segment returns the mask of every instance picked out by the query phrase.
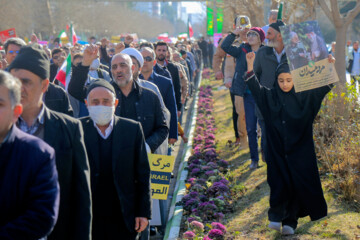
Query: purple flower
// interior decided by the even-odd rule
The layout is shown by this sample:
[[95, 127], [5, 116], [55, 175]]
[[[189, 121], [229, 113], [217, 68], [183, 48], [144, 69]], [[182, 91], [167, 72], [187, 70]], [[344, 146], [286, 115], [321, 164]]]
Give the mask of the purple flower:
[[229, 181], [226, 179], [224, 178], [219, 181], [220, 182], [224, 184], [227, 185], [229, 184]]
[[195, 198], [200, 194], [198, 192], [194, 191], [193, 192], [189, 192], [191, 193], [189, 194], [191, 198]]
[[226, 232], [226, 227], [220, 223], [218, 222], [214, 222], [210, 225], [214, 228], [212, 229], [217, 229], [221, 231], [225, 234]]
[[210, 230], [210, 231], [208, 235], [209, 237], [214, 239], [215, 240], [222, 240], [224, 238], [224, 234], [221, 230], [217, 229], [214, 229]]
[[185, 207], [189, 208], [188, 207], [195, 205], [198, 205], [198, 200], [196, 199], [191, 199], [187, 201], [186, 200]]
[[215, 174], [215, 172], [211, 170], [212, 171], [206, 171], [205, 173], [207, 176], [211, 176]]
[[184, 233], [183, 236], [184, 239], [188, 239], [191, 240], [196, 236], [194, 232], [190, 231], [188, 231]]
[[195, 175], [199, 173], [201, 170], [198, 168], [194, 168], [193, 170], [192, 168], [191, 175]]
[[196, 219], [194, 217], [190, 217], [186, 219], [188, 220], [187, 221], [190, 223]]

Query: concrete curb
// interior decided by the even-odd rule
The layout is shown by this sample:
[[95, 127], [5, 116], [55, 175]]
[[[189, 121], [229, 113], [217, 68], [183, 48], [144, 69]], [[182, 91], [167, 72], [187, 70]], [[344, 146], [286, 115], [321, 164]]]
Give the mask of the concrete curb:
[[[196, 125], [197, 109], [199, 94], [199, 87], [201, 83], [201, 77], [200, 77], [197, 88], [198, 89], [195, 94], [195, 98], [193, 102], [192, 110], [191, 123], [187, 133], [188, 139], [188, 143], [184, 147], [182, 160], [179, 166], [178, 170], [178, 174], [174, 191], [169, 213], [167, 225], [164, 237], [165, 240], [175, 240], [179, 237], [181, 221], [183, 212], [183, 206], [175, 206], [177, 202], [181, 201], [186, 192], [185, 180], [187, 179], [188, 171], [184, 169], [187, 165], [188, 158], [192, 155], [192, 150], [193, 136]], [[202, 71], [199, 72], [202, 74]]]

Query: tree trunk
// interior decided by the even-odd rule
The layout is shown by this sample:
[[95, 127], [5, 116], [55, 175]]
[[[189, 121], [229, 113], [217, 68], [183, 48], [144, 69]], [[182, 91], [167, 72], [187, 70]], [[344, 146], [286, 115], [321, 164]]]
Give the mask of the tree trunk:
[[344, 87], [346, 82], [346, 63], [345, 58], [346, 34], [348, 27], [348, 25], [340, 27], [338, 27], [334, 28], [336, 29], [336, 39], [335, 58], [336, 58], [335, 67], [340, 80], [341, 87]]

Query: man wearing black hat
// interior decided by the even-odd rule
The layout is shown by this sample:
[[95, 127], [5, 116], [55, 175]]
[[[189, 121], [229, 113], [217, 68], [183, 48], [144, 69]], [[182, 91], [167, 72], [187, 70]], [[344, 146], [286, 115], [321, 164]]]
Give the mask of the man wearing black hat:
[[81, 119], [84, 130], [84, 136], [86, 147], [88, 152], [91, 171], [91, 184], [93, 200], [93, 214], [92, 239], [97, 240], [116, 239], [135, 239], [136, 235], [144, 230], [148, 224], [148, 220], [151, 216], [150, 179], [150, 171], [141, 124], [135, 121], [115, 116], [115, 110], [118, 103], [118, 98], [116, 100], [114, 87], [109, 83], [102, 79], [97, 79], [87, 89], [87, 97], [86, 102], [89, 112], [89, 116]]
[[[287, 61], [283, 40], [280, 31], [280, 26], [286, 25], [280, 20], [278, 20], [270, 25], [266, 34], [266, 38], [268, 41], [267, 46], [260, 48], [256, 54], [254, 65], [254, 72], [261, 85], [265, 86], [267, 88], [272, 89], [276, 80], [275, 75], [276, 70], [278, 65], [283, 62]], [[262, 157], [264, 161], [266, 157], [266, 147], [265, 124], [260, 112], [257, 108], [256, 110], [256, 114], [258, 117], [259, 124], [261, 128], [261, 141]]]
[[49, 83], [49, 62], [48, 57], [43, 49], [37, 44], [22, 47], [18, 55], [9, 67], [11, 74], [20, 79], [22, 83], [21, 100], [23, 107], [23, 111], [16, 125], [23, 131], [40, 138], [54, 148], [56, 157], [56, 165], [59, 177], [60, 193], [60, 200], [59, 217], [52, 234], [48, 238], [49, 240], [54, 239], [90, 239], [91, 209], [90, 184], [89, 167], [83, 137], [83, 133], [81, 123], [77, 120], [64, 114], [58, 113], [51, 110], [46, 107], [43, 101], [43, 95], [47, 90]]

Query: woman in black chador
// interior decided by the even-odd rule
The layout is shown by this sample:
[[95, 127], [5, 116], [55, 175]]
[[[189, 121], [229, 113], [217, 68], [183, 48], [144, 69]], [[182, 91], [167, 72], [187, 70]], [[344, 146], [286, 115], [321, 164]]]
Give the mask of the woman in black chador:
[[[282, 234], [287, 235], [293, 234], [297, 226], [298, 218], [308, 216], [313, 220], [317, 220], [327, 215], [327, 206], [324, 198], [319, 175], [313, 139], [313, 122], [321, 106], [321, 103], [326, 94], [331, 90], [332, 85], [319, 88], [298, 93], [295, 93], [291, 74], [287, 63], [279, 65], [276, 74], [277, 80], [273, 89], [268, 89], [260, 85], [253, 71], [252, 72], [255, 53], [248, 53], [246, 57], [248, 65], [248, 70], [245, 79], [263, 116], [265, 121], [268, 149], [266, 157], [267, 161], [267, 178], [270, 189], [270, 208], [268, 212], [268, 216], [270, 223], [268, 227], [279, 231], [282, 224]], [[336, 60], [329, 55], [329, 61], [332, 62]]]

